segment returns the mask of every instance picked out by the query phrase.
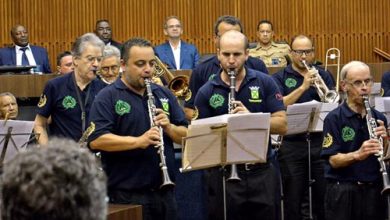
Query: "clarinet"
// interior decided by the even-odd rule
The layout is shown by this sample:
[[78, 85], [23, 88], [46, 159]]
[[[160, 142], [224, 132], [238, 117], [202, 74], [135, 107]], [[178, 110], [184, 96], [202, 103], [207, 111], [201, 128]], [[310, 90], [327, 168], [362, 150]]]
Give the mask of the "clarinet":
[[382, 174], [383, 183], [383, 187], [382, 194], [386, 194], [389, 192], [390, 188], [390, 184], [388, 176], [387, 169], [386, 165], [384, 161], [383, 150], [383, 138], [376, 135], [375, 134], [375, 128], [377, 128], [377, 124], [374, 117], [372, 115], [371, 108], [370, 108], [368, 96], [363, 96], [364, 105], [366, 110], [366, 118], [369, 135], [370, 139], [374, 139], [378, 140], [382, 148], [381, 151], [376, 154], [378, 161], [380, 165], [380, 171]]
[[[165, 186], [171, 186], [175, 185], [171, 180], [169, 176], [167, 167], [166, 162], [166, 158], [164, 152], [163, 130], [161, 126], [158, 126], [160, 138], [160, 144], [154, 147], [158, 148], [158, 153], [160, 157], [160, 166], [162, 173], [163, 182], [160, 187], [161, 188]], [[152, 93], [151, 86], [151, 79], [145, 77], [144, 81], [145, 81], [148, 99], [147, 103], [148, 105], [148, 110], [151, 126], [152, 127], [156, 126], [156, 125], [153, 119], [157, 114], [155, 103], [155, 99]]]
[[[235, 107], [236, 107], [234, 103], [235, 99], [236, 80], [235, 75], [236, 77], [236, 73], [234, 69], [232, 69], [228, 71], [228, 74], [230, 78], [230, 90], [228, 104], [228, 110], [229, 114], [232, 114]], [[231, 181], [241, 181], [240, 176], [239, 178], [237, 170], [237, 166], [236, 164], [232, 164], [231, 167], [231, 172], [229, 178], [226, 180]]]

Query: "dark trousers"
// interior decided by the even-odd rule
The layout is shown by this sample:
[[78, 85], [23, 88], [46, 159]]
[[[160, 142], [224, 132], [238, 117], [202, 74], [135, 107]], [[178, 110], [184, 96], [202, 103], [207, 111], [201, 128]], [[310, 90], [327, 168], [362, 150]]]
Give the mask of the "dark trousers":
[[[301, 137], [301, 138], [284, 140], [282, 146], [279, 151], [279, 160], [282, 177], [282, 181], [284, 197], [284, 214], [285, 220], [300, 220], [303, 218], [302, 213], [302, 204], [305, 200], [305, 195], [308, 191], [309, 185], [308, 168], [309, 170], [308, 157], [308, 142]], [[324, 161], [320, 158], [320, 154], [322, 143], [322, 139], [320, 135], [317, 134], [311, 137], [311, 147], [310, 151], [311, 159], [311, 178], [315, 181], [311, 183], [312, 191], [312, 199], [313, 215], [314, 219], [320, 220], [324, 219], [324, 195], [325, 189], [324, 166]]]
[[[264, 219], [275, 220], [276, 216], [276, 208], [275, 193], [279, 188], [279, 187], [275, 170], [272, 163], [262, 164], [250, 165], [246, 167], [243, 165], [238, 165], [238, 174], [242, 181], [226, 182], [227, 219], [235, 220], [246, 219]], [[223, 219], [224, 214], [223, 211], [223, 202], [222, 171], [218, 168], [214, 168], [206, 171], [205, 173], [208, 189], [208, 220], [216, 220]], [[230, 173], [230, 169], [226, 169], [227, 177]]]
[[174, 190], [168, 187], [168, 190], [167, 188], [159, 190], [151, 190], [130, 192], [118, 190], [114, 191], [109, 191], [109, 195], [110, 203], [119, 204], [133, 204], [142, 205], [142, 214], [144, 220], [175, 220], [177, 217], [177, 207], [174, 194]]
[[382, 184], [380, 182], [376, 183], [365, 184], [345, 182], [340, 183], [332, 181], [327, 183], [325, 199], [325, 220], [381, 220], [385, 219], [386, 207], [385, 199], [381, 195]]

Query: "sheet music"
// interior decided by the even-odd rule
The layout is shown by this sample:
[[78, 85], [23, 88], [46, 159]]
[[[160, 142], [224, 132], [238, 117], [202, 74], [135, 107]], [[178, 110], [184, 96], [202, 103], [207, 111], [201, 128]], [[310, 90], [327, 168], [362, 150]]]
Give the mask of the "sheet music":
[[321, 103], [318, 110], [317, 114], [315, 116], [312, 129], [309, 131], [314, 132], [322, 132], [323, 130], [323, 126], [324, 120], [328, 113], [334, 109], [338, 107], [338, 103]]
[[0, 120], [0, 152], [2, 152], [4, 144], [4, 139], [9, 127], [12, 127], [11, 138], [9, 141], [7, 149], [6, 148], [5, 161], [6, 161], [14, 157], [18, 152], [26, 149], [26, 145], [28, 142], [30, 138], [32, 130], [33, 130], [34, 122], [32, 121], [9, 120], [4, 124], [4, 120]]
[[310, 118], [310, 115], [313, 110], [313, 108], [315, 112], [319, 107], [322, 104], [319, 102], [314, 100], [312, 101], [303, 103], [299, 103], [287, 106], [287, 112], [288, 128], [287, 135], [304, 133], [308, 131], [307, 130], [309, 125]]

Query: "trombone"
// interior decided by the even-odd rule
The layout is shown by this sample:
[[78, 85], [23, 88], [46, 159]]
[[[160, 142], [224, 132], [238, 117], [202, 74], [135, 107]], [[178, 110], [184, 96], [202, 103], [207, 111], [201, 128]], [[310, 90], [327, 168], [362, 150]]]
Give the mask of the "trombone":
[[340, 57], [341, 53], [339, 49], [337, 48], [331, 48], [327, 50], [326, 54], [325, 67], [325, 71], [327, 71], [328, 65], [330, 61], [331, 60], [335, 60], [336, 62], [337, 69], [336, 74], [336, 92], [339, 92], [339, 86], [340, 76], [339, 78], [340, 72]]

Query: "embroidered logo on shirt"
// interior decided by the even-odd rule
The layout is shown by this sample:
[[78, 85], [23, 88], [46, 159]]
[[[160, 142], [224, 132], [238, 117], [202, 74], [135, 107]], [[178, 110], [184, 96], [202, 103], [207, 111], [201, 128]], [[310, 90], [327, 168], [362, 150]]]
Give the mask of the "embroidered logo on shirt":
[[124, 101], [120, 100], [118, 100], [115, 105], [115, 112], [119, 115], [121, 116], [127, 113], [130, 113], [131, 108], [130, 104]]
[[355, 135], [355, 131], [351, 128], [347, 126], [345, 126], [342, 130], [342, 138], [344, 142], [351, 141], [354, 139]]
[[214, 108], [215, 109], [222, 106], [224, 102], [225, 98], [222, 95], [218, 94], [213, 94], [210, 99], [209, 102], [210, 106]]
[[76, 105], [76, 101], [74, 97], [68, 95], [67, 97], [66, 95], [62, 102], [63, 107], [66, 109], [73, 109]]
[[331, 146], [333, 143], [333, 137], [329, 134], [331, 133], [327, 133], [323, 140], [323, 145], [322, 143], [323, 148], [327, 148]]
[[193, 112], [191, 120], [196, 120], [197, 119], [199, 115], [199, 111], [197, 107], [196, 106]]
[[263, 101], [260, 99], [260, 95], [259, 88], [258, 86], [252, 86], [254, 87], [249, 87], [250, 91], [251, 97], [249, 100], [249, 102], [254, 102], [259, 103]]
[[38, 107], [41, 108], [45, 106], [47, 102], [47, 98], [46, 95], [42, 94], [40, 97], [39, 104], [38, 102]]
[[211, 74], [208, 79], [208, 81], [210, 81], [214, 79], [216, 75], [217, 74]]
[[296, 86], [297, 82], [294, 78], [288, 78], [285, 80], [285, 84], [288, 88], [292, 88]]
[[162, 104], [163, 111], [167, 114], [169, 114], [169, 102], [168, 102], [169, 100], [165, 98], [161, 98], [160, 101]]
[[380, 90], [380, 96], [382, 96], [383, 98], [384, 93], [384, 89], [382, 87]]

